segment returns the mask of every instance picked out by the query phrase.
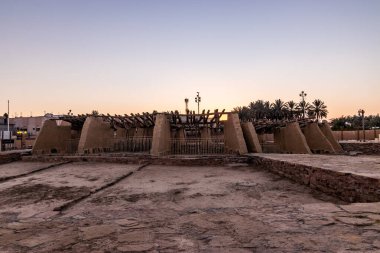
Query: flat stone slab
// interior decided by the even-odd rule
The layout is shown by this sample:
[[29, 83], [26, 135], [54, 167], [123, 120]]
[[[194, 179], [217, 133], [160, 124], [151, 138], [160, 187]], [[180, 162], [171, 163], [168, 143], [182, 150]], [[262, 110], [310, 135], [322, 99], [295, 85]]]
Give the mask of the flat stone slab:
[[132, 232], [129, 232], [124, 234], [120, 234], [118, 237], [118, 242], [136, 243], [141, 242], [149, 242], [153, 240], [153, 238], [154, 238], [152, 233], [148, 231], [136, 231]]
[[128, 244], [121, 246], [117, 247], [117, 250], [121, 252], [145, 252], [152, 249], [154, 246], [153, 244], [149, 243], [145, 243], [143, 244]]
[[31, 248], [50, 241], [53, 239], [48, 235], [36, 235], [38, 236], [33, 236], [19, 241], [17, 244], [22, 246]]
[[353, 213], [373, 213], [380, 214], [380, 202], [377, 202], [373, 203], [355, 203], [348, 205], [340, 205], [341, 208], [348, 212]]
[[373, 224], [376, 222], [371, 219], [364, 217], [350, 217], [342, 216], [344, 217], [337, 216], [339, 217], [335, 217], [336, 220], [341, 222], [347, 224], [358, 226], [368, 226]]
[[79, 230], [82, 231], [84, 240], [91, 240], [97, 238], [103, 237], [113, 233], [117, 230], [116, 229], [114, 226], [110, 225], [95, 225], [97, 226], [81, 227], [80, 226]]
[[16, 176], [32, 172], [33, 171], [53, 165], [54, 163], [33, 162], [25, 162], [19, 161], [21, 162], [15, 162], [7, 164], [4, 164], [0, 165], [0, 179], [10, 177]]

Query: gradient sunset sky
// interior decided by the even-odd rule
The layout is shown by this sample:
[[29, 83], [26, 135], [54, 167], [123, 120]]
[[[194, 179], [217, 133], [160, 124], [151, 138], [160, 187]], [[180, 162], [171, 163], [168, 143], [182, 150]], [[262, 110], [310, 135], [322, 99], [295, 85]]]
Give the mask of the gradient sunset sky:
[[6, 113], [7, 99], [11, 100], [11, 115], [36, 116], [45, 112], [66, 113], [70, 108], [74, 114], [90, 112], [95, 109], [102, 113], [121, 114], [148, 111], [184, 110], [184, 98], [190, 98], [190, 109], [196, 110], [195, 95], [198, 90], [202, 98], [201, 109], [232, 109], [258, 99], [273, 101], [277, 98], [299, 101], [300, 90], [306, 90], [308, 103], [318, 97], [327, 104], [329, 112], [328, 118], [356, 114], [359, 108], [364, 108], [367, 114], [380, 114], [380, 0], [264, 0], [260, 1], [248, 0], [213, 1], [175, 0], [171, 1], [119, 0], [96, 1], [92, 0], [0, 0], [0, 114]]

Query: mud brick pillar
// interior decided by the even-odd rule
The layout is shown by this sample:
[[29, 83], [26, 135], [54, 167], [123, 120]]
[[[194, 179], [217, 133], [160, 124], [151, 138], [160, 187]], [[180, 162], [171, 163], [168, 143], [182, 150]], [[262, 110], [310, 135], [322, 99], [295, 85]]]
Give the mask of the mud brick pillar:
[[319, 125], [320, 130], [321, 130], [324, 135], [328, 140], [332, 146], [335, 152], [335, 153], [339, 153], [343, 152], [343, 149], [334, 136], [334, 135], [330, 127], [327, 123], [323, 123], [322, 125]]
[[112, 148], [112, 140], [115, 136], [114, 130], [110, 127], [109, 123], [103, 122], [102, 118], [92, 117], [87, 117], [84, 123], [81, 134], [78, 147], [78, 153], [82, 154], [85, 153], [102, 152], [108, 149]]
[[71, 139], [71, 123], [64, 122], [59, 126], [56, 120], [46, 120], [43, 125], [34, 145], [32, 151], [33, 154], [42, 154], [61, 153], [66, 153], [68, 141]]
[[280, 148], [281, 152], [287, 153], [304, 154], [311, 154], [311, 151], [307, 143], [306, 139], [301, 130], [297, 121], [286, 125], [286, 127], [278, 128], [280, 129], [275, 130], [274, 134], [275, 142]]
[[303, 128], [303, 132], [306, 138], [307, 143], [312, 151], [315, 153], [335, 153], [335, 151], [332, 145], [327, 138], [322, 132], [319, 127], [317, 123], [313, 122], [308, 124]]
[[248, 153], [247, 147], [245, 142], [243, 133], [238, 115], [239, 114], [233, 113], [229, 114], [228, 113], [228, 118], [224, 125], [224, 132], [225, 146], [226, 150], [236, 153], [241, 154], [239, 155]]
[[165, 114], [157, 114], [154, 128], [153, 133], [153, 135], [151, 153], [154, 156], [158, 156], [168, 154], [170, 153], [171, 145], [170, 141], [171, 137], [170, 124]]
[[262, 153], [262, 148], [259, 141], [258, 136], [252, 123], [253, 122], [244, 122], [240, 124], [243, 132], [243, 134], [247, 148], [248, 152], [255, 153]]

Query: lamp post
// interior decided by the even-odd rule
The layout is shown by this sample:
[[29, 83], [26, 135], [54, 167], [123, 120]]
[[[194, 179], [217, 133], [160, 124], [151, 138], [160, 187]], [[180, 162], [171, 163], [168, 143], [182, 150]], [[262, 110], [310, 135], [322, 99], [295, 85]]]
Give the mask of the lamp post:
[[187, 114], [189, 110], [188, 109], [188, 104], [189, 100], [190, 99], [186, 98], [184, 100], [185, 102], [185, 106], [186, 112]]
[[359, 109], [358, 112], [359, 117], [362, 117], [362, 121], [363, 137], [363, 141], [365, 141], [365, 126], [364, 117], [365, 111], [363, 109]]
[[198, 115], [199, 113], [199, 104], [201, 101], [201, 97], [199, 96], [199, 92], [197, 92], [197, 96], [195, 97], [195, 101], [198, 105]]
[[303, 118], [305, 118], [305, 106], [306, 108], [305, 102], [305, 98], [307, 95], [304, 91], [300, 91], [302, 92], [298, 95], [302, 98], [302, 102], [303, 108], [302, 107], [303, 111]]
[[10, 119], [9, 114], [9, 99], [8, 102], [8, 114], [7, 123], [8, 135], [9, 133], [10, 128], [9, 123], [9, 117]]

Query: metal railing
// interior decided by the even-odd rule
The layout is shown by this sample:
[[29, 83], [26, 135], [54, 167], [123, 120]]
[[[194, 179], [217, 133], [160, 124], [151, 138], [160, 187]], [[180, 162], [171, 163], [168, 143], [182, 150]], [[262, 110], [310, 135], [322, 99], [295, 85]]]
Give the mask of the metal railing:
[[111, 152], [149, 152], [152, 146], [152, 137], [132, 137], [130, 138], [122, 138], [112, 139], [111, 138], [109, 147]]
[[225, 145], [224, 138], [217, 137], [219, 138], [211, 138], [205, 139], [199, 138], [177, 139], [170, 139], [170, 148], [171, 146], [170, 154], [175, 155], [199, 155], [220, 154], [224, 154], [226, 150], [225, 149]]
[[75, 154], [78, 150], [79, 138], [75, 138], [77, 139], [73, 139], [67, 140], [65, 141], [66, 149], [64, 153], [71, 154]]

